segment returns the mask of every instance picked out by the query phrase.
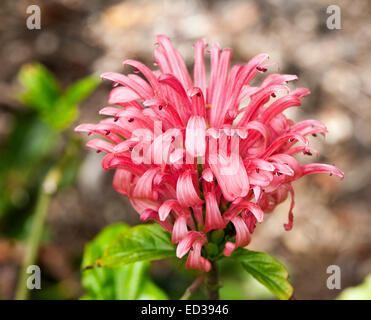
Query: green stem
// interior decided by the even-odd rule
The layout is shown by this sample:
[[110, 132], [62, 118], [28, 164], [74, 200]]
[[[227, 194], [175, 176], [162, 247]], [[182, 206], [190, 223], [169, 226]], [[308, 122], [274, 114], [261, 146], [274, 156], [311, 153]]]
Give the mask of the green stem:
[[193, 283], [188, 287], [183, 295], [180, 299], [181, 300], [188, 300], [191, 296], [203, 282], [205, 277], [205, 274], [203, 274], [201, 275], [195, 279]]
[[26, 252], [20, 273], [15, 298], [17, 300], [24, 300], [28, 299], [29, 291], [27, 287], [27, 279], [29, 276], [26, 269], [31, 265], [35, 264], [36, 259], [43, 232], [43, 229], [51, 197], [57, 189], [61, 173], [58, 168], [50, 169], [45, 178], [39, 191], [36, 206], [33, 214], [33, 218], [31, 227], [27, 242]]
[[69, 142], [65, 148], [62, 156], [56, 164], [49, 170], [44, 179], [39, 190], [38, 196], [34, 212], [33, 213], [33, 219], [29, 235], [27, 241], [26, 252], [18, 280], [17, 288], [15, 296], [15, 300], [24, 300], [28, 299], [29, 291], [27, 287], [27, 280], [29, 276], [27, 272], [28, 267], [34, 264], [37, 259], [38, 250], [42, 239], [43, 230], [47, 213], [50, 200], [53, 194], [57, 191], [64, 168], [71, 159], [76, 156], [76, 153], [80, 144], [80, 140], [72, 139], [68, 139]]
[[208, 274], [207, 282], [207, 286], [208, 300], [219, 300], [219, 278], [217, 264], [214, 260], [214, 262], [212, 262], [212, 267]]

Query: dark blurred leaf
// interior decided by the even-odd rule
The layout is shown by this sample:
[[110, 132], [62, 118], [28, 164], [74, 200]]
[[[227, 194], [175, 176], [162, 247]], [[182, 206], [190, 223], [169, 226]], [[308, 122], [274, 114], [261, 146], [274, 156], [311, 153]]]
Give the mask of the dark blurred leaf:
[[52, 154], [59, 142], [59, 135], [48, 125], [37, 117], [34, 113], [27, 112], [16, 115], [15, 120], [15, 124], [12, 131], [9, 135], [7, 140], [0, 150], [0, 186], [1, 190], [0, 197], [0, 216], [4, 215], [9, 207], [13, 207], [19, 208], [27, 204], [29, 196], [30, 188], [34, 187], [38, 178], [47, 168], [47, 158]]
[[23, 91], [19, 97], [22, 102], [36, 110], [40, 115], [49, 125], [55, 129], [60, 130], [67, 128], [70, 123], [75, 119], [78, 113], [78, 104], [94, 90], [99, 83], [99, 78], [95, 76], [89, 76], [79, 80], [69, 86], [65, 92], [61, 90], [57, 80], [45, 67], [37, 63], [24, 65], [19, 72], [19, 80], [23, 87]]
[[[167, 299], [166, 294], [151, 281], [149, 277], [149, 262], [135, 262], [137, 263], [128, 264], [124, 266], [114, 268], [106, 267], [96, 267], [83, 271], [82, 278], [82, 283], [87, 292], [81, 299], [118, 299], [122, 300], [141, 299]], [[106, 227], [92, 242], [87, 245], [85, 250], [82, 264], [83, 266], [90, 265], [100, 256], [102, 255], [108, 244], [120, 234], [130, 228], [128, 225], [120, 223]]]
[[67, 88], [63, 95], [64, 95], [65, 100], [70, 104], [75, 105], [79, 103], [85, 98], [99, 85], [100, 81], [98, 77], [94, 75], [90, 76], [88, 76], [79, 80], [75, 82]]
[[96, 261], [103, 266], [119, 266], [139, 261], [151, 261], [175, 256], [175, 249], [171, 242], [170, 234], [157, 224], [149, 224], [145, 225], [139, 225], [124, 231], [108, 246], [101, 258]]
[[337, 299], [342, 300], [371, 300], [371, 274], [365, 278], [364, 282], [357, 286], [344, 289], [341, 293]]
[[239, 249], [234, 251], [231, 257], [237, 258], [241, 263], [245, 270], [250, 273], [253, 277], [265, 286], [280, 299], [289, 299], [293, 293], [293, 289], [287, 279], [288, 277], [288, 273], [284, 267], [279, 262], [269, 255], [262, 252], [252, 251], [245, 249]]
[[78, 104], [85, 98], [97, 87], [100, 82], [98, 77], [94, 76], [89, 76], [77, 81], [71, 85], [55, 103], [54, 108], [54, 112], [49, 113], [51, 116], [47, 117], [47, 121], [56, 129], [63, 129], [67, 127], [76, 117], [78, 113]]
[[221, 259], [219, 263], [220, 278], [223, 284], [219, 291], [220, 295], [220, 299], [231, 300], [253, 300], [272, 299], [275, 297], [267, 288], [248, 273], [240, 263], [236, 263], [233, 259]]
[[57, 100], [62, 92], [58, 82], [51, 72], [50, 72], [42, 65], [38, 63], [25, 64], [20, 70], [18, 75], [20, 83], [21, 83], [24, 89], [20, 96], [20, 100], [27, 105], [39, 111], [43, 115], [48, 113], [51, 109], [56, 100]]

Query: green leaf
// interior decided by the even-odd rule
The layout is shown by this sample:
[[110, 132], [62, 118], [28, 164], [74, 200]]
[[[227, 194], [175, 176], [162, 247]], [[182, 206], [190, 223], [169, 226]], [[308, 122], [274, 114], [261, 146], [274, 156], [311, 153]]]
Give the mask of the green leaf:
[[[101, 267], [95, 266], [90, 269], [83, 271], [82, 276], [82, 282], [83, 286], [87, 291], [81, 299], [87, 299], [92, 300], [99, 299], [124, 300], [143, 299], [143, 297], [148, 297], [148, 299], [167, 299], [166, 294], [158, 287], [152, 281], [149, 276], [150, 262], [137, 262], [114, 268], [108, 267]], [[120, 234], [131, 228], [125, 224], [119, 223], [107, 227], [91, 242], [87, 245], [84, 254], [82, 265], [84, 267], [92, 264], [96, 259], [102, 255], [108, 244]]]
[[[56, 148], [60, 142], [58, 134], [48, 125], [39, 119], [35, 113], [28, 110], [25, 112], [18, 112], [14, 117], [14, 124], [10, 133], [2, 144], [0, 148], [0, 218], [15, 210], [20, 210], [26, 214], [25, 206], [32, 204], [28, 201], [33, 201], [29, 197], [39, 182], [40, 178], [48, 167]], [[21, 220], [20, 216], [14, 220], [14, 225], [15, 229], [20, 230]], [[11, 229], [12, 222], [7, 221], [7, 225], [6, 230]]]
[[54, 128], [59, 129], [63, 129], [67, 127], [76, 117], [78, 113], [78, 104], [93, 91], [97, 87], [100, 82], [98, 77], [93, 75], [84, 78], [77, 81], [68, 87], [66, 91], [60, 97], [55, 103], [53, 108], [54, 110], [47, 115], [45, 115], [47, 122], [51, 124]]
[[280, 299], [289, 299], [293, 293], [293, 289], [287, 279], [288, 277], [288, 273], [284, 267], [279, 262], [269, 255], [262, 252], [252, 251], [245, 249], [238, 249], [233, 252], [232, 257], [237, 258], [241, 263], [245, 270], [250, 273], [253, 277], [265, 286]]
[[64, 97], [68, 102], [70, 104], [75, 105], [79, 103], [91, 93], [93, 92], [95, 88], [99, 85], [100, 81], [99, 77], [95, 75], [90, 75], [75, 82], [71, 85], [68, 87], [64, 93]]
[[89, 76], [79, 80], [72, 84], [63, 93], [58, 82], [54, 75], [48, 71], [45, 67], [37, 63], [33, 63], [24, 65], [19, 72], [18, 77], [23, 89], [19, 97], [20, 101], [37, 111], [43, 119], [46, 122], [53, 128], [57, 130], [63, 130], [75, 119], [78, 113], [78, 104], [94, 90], [100, 82], [98, 77], [94, 75]]
[[151, 261], [175, 256], [175, 249], [171, 242], [170, 234], [157, 224], [148, 224], [146, 225], [140, 225], [130, 228], [119, 235], [107, 248], [101, 258], [97, 260], [97, 264], [104, 266], [120, 266], [139, 261]]
[[137, 300], [168, 300], [169, 298], [163, 290], [161, 289], [151, 281], [145, 281], [144, 285], [137, 298]]
[[365, 278], [364, 282], [357, 286], [344, 289], [337, 299], [342, 300], [371, 300], [371, 274]]
[[55, 101], [58, 99], [62, 92], [57, 80], [51, 72], [47, 70], [44, 66], [38, 63], [31, 63], [23, 65], [18, 74], [19, 81], [23, 87], [23, 91], [19, 97], [22, 102], [40, 112], [43, 114], [47, 113], [52, 107]]

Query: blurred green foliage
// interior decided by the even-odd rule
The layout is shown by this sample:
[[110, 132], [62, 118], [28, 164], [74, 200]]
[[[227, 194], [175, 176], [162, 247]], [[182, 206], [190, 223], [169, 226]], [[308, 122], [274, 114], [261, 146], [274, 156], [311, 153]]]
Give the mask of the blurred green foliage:
[[348, 288], [343, 290], [341, 294], [339, 295], [338, 299], [341, 300], [371, 300], [371, 274], [365, 278], [365, 279], [363, 283], [357, 286]]
[[175, 257], [175, 247], [172, 245], [170, 233], [157, 224], [146, 224], [144, 225], [138, 225], [125, 230], [112, 239], [100, 258], [97, 261], [98, 264], [111, 267], [114, 267], [140, 261], [152, 261], [171, 257]]
[[96, 88], [99, 83], [99, 79], [95, 76], [89, 76], [79, 80], [70, 85], [64, 92], [62, 90], [57, 80], [45, 67], [38, 63], [24, 65], [19, 72], [19, 80], [25, 90], [20, 94], [19, 99], [25, 104], [38, 111], [40, 117], [52, 127], [57, 130], [62, 130], [69, 126], [71, 122], [75, 119], [78, 113], [77, 105]]
[[[141, 279], [148, 269], [150, 261], [166, 258], [175, 257], [175, 248], [172, 244], [170, 234], [157, 224], [147, 224], [131, 227], [124, 225], [114, 225], [107, 228], [86, 248], [84, 257], [83, 266], [93, 269], [93, 274], [83, 274], [83, 284], [96, 298], [103, 299], [102, 293], [108, 290], [110, 299], [118, 298], [127, 299], [139, 296], [139, 291], [134, 288], [141, 288], [142, 284]], [[227, 280], [222, 294], [234, 299], [245, 297], [244, 290], [249, 287], [248, 296], [255, 296], [259, 295], [266, 298], [273, 297], [261, 287], [264, 286], [280, 299], [289, 299], [293, 291], [292, 287], [288, 281], [288, 274], [283, 265], [266, 253], [239, 248], [233, 252], [231, 258], [222, 260], [234, 260], [235, 265], [240, 261], [242, 268], [237, 272], [225, 272], [226, 279], [222, 275], [221, 281]], [[115, 295], [122, 287], [126, 288], [125, 293], [135, 292], [130, 295]], [[244, 289], [240, 284], [244, 282], [248, 285]], [[244, 276], [246, 270], [249, 277]], [[174, 296], [172, 291], [169, 296]], [[109, 276], [106, 270], [110, 270]], [[253, 277], [257, 282], [252, 281]], [[114, 271], [118, 272], [117, 276]]]
[[220, 275], [222, 286], [220, 289], [220, 299], [232, 300], [267, 299], [273, 299], [275, 298], [274, 294], [270, 292], [267, 288], [248, 273], [244, 269], [242, 265], [231, 259], [224, 259], [220, 261]]
[[[78, 103], [92, 92], [99, 83], [99, 78], [95, 76], [89, 76], [79, 80], [70, 85], [66, 90], [62, 90], [61, 86], [55, 76], [42, 65], [38, 63], [33, 63], [22, 66], [17, 77], [23, 89], [15, 96], [29, 108], [19, 110], [13, 114], [12, 129], [0, 147], [0, 229], [2, 233], [12, 237], [23, 238], [27, 233], [27, 226], [32, 218], [29, 214], [29, 210], [33, 205], [39, 185], [49, 168], [60, 158], [68, 144], [79, 144], [79, 138], [68, 138], [68, 127], [76, 117], [78, 113]], [[79, 165], [79, 160], [76, 154], [79, 148], [74, 148], [75, 152], [64, 165], [64, 172], [61, 186], [65, 187], [72, 184]]]
[[280, 299], [289, 299], [293, 293], [293, 289], [288, 280], [288, 273], [283, 265], [281, 264], [267, 253], [238, 248], [233, 252], [232, 257], [237, 259], [242, 265], [245, 270], [253, 277], [267, 288]]
[[[143, 299], [167, 299], [167, 295], [150, 279], [149, 273], [150, 263], [146, 261], [141, 261], [118, 267], [100, 267], [94, 266], [90, 269], [86, 270], [82, 272], [82, 283], [87, 292], [81, 299], [107, 299], [120, 300]], [[131, 229], [127, 224], [119, 223], [107, 227], [92, 241], [86, 245], [82, 262], [82, 266], [92, 265], [101, 256], [111, 242], [121, 234]]]

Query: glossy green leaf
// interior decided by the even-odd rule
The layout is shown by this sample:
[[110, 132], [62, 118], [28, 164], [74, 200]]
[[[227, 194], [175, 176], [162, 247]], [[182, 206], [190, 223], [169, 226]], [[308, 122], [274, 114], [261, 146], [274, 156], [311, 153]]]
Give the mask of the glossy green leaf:
[[107, 248], [101, 258], [96, 262], [103, 266], [119, 266], [139, 261], [151, 261], [175, 256], [175, 247], [171, 244], [170, 234], [157, 224], [149, 224], [145, 225], [140, 225], [130, 228], [119, 235]]
[[84, 78], [77, 81], [68, 87], [67, 89], [54, 104], [54, 110], [46, 116], [48, 121], [54, 128], [59, 129], [63, 129], [69, 125], [76, 117], [78, 113], [78, 104], [85, 98], [97, 87], [100, 82], [98, 76], [89, 76]]
[[20, 71], [18, 77], [23, 89], [19, 97], [21, 101], [38, 112], [45, 122], [55, 129], [60, 130], [65, 129], [76, 117], [78, 113], [78, 104], [94, 90], [100, 82], [98, 76], [89, 76], [75, 82], [71, 85], [63, 92], [58, 82], [52, 73], [39, 63], [31, 63], [23, 66]]
[[27, 105], [44, 114], [50, 110], [57, 99], [58, 99], [62, 92], [57, 80], [51, 72], [42, 65], [38, 63], [29, 63], [31, 64], [26, 64], [19, 70], [18, 77], [23, 89], [23, 91], [20, 96], [20, 100]]
[[359, 285], [354, 287], [350, 287], [343, 290], [337, 299], [342, 300], [371, 300], [371, 274], [365, 278], [364, 282]]
[[99, 85], [100, 81], [99, 77], [95, 75], [91, 75], [81, 79], [75, 82], [68, 87], [64, 93], [64, 97], [69, 104], [78, 104], [84, 99]]
[[241, 263], [245, 270], [250, 273], [253, 277], [266, 287], [280, 299], [289, 299], [293, 293], [293, 289], [287, 279], [288, 277], [288, 273], [284, 267], [279, 262], [269, 255], [262, 252], [252, 251], [241, 248], [233, 252], [232, 257], [237, 258]]
[[[157, 286], [153, 282], [149, 276], [150, 262], [137, 262], [118, 267], [102, 267], [94, 266], [90, 269], [86, 270], [82, 272], [82, 283], [87, 292], [81, 299], [97, 299], [101, 300], [106, 299], [126, 300], [141, 299], [167, 299], [166, 294]], [[107, 227], [91, 242], [87, 245], [84, 254], [82, 266], [85, 267], [92, 264], [96, 259], [102, 255], [108, 244], [120, 234], [130, 228], [127, 224], [118, 223]]]

